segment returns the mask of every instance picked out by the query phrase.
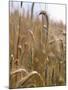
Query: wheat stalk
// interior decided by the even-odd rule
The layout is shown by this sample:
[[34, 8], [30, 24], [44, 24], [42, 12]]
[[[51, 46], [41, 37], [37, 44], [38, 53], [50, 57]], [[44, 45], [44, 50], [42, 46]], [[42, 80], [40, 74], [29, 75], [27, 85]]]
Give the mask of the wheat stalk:
[[[29, 81], [31, 80], [32, 83], [35, 79], [36, 80], [37, 86], [44, 86], [44, 82], [42, 78], [39, 73], [38, 73], [35, 71], [32, 72], [23, 78], [18, 82], [16, 86], [18, 88], [19, 86], [20, 88], [22, 84], [22, 87], [26, 87], [29, 83], [30, 85]], [[40, 82], [37, 81], [38, 79], [39, 81]]]
[[12, 71], [10, 75], [12, 76], [18, 73], [21, 73], [22, 72], [26, 74], [27, 76], [28, 72], [24, 69], [20, 68], [14, 71]]

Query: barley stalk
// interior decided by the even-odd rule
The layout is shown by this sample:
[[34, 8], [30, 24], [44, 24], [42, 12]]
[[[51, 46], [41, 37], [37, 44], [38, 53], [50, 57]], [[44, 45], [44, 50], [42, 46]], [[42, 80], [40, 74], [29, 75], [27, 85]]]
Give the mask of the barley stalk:
[[[32, 72], [25, 77], [20, 80], [17, 84], [16, 86], [17, 88], [22, 86], [21, 85], [23, 86], [21, 87], [26, 87], [29, 83], [30, 85], [29, 80], [31, 80], [31, 82], [35, 80], [36, 80], [36, 82], [38, 86], [44, 86], [44, 82], [42, 78], [39, 73], [38, 73], [35, 71]], [[37, 81], [38, 79], [39, 81], [38, 83]], [[33, 78], [33, 79], [32, 80], [32, 78]]]

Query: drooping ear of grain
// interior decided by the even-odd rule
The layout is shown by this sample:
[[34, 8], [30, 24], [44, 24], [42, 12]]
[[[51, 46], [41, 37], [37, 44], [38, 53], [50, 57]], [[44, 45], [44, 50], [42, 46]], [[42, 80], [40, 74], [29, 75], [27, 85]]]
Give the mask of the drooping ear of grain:
[[33, 83], [34, 85], [39, 86], [44, 86], [44, 82], [42, 78], [39, 73], [38, 73], [35, 71], [32, 72], [22, 79], [17, 83], [16, 87], [19, 87], [17, 88], [22, 87], [27, 87], [27, 85], [29, 85]]

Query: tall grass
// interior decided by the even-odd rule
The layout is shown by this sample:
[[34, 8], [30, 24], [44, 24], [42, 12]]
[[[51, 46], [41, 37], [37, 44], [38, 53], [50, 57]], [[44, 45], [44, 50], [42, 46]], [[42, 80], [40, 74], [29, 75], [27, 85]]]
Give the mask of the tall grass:
[[[37, 16], [35, 20], [32, 20], [33, 17], [31, 15], [31, 19], [28, 11], [26, 16], [25, 17], [24, 13], [20, 16], [18, 11], [14, 11], [16, 12], [10, 14], [9, 19], [9, 36], [10, 38], [9, 42], [10, 46], [10, 64], [10, 88], [25, 87], [32, 87], [43, 86], [60, 85], [65, 85], [66, 82], [65, 77], [66, 77], [65, 74], [66, 70], [65, 69], [66, 65], [65, 58], [65, 35], [67, 35], [62, 33], [65, 32], [65, 25], [61, 22], [54, 22], [53, 20], [49, 20], [49, 24], [48, 37], [47, 42], [45, 43], [46, 37], [44, 35], [42, 21]], [[42, 36], [44, 39], [42, 44], [41, 42], [41, 34], [42, 32]], [[27, 72], [29, 73], [24, 75], [26, 76], [22, 75], [25, 73]], [[14, 78], [12, 81], [12, 77], [14, 76]], [[33, 13], [33, 8], [32, 10], [32, 15]], [[45, 45], [46, 44], [47, 44], [46, 48]], [[24, 69], [25, 71], [25, 72], [23, 71]], [[34, 83], [33, 81], [34, 79]], [[33, 83], [35, 84], [32, 84]]]

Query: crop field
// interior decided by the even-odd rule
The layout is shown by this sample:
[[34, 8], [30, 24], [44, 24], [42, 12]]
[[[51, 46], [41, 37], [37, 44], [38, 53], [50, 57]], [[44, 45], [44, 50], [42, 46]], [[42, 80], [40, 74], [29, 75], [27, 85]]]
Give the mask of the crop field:
[[[38, 87], [55, 86], [62, 86], [66, 84], [66, 25], [61, 21], [58, 22], [50, 19], [48, 14], [45, 9], [45, 11], [40, 11], [38, 15], [34, 18], [33, 15], [33, 10], [35, 3], [32, 3], [31, 11], [27, 10], [27, 11], [25, 16], [25, 7], [23, 10], [22, 7], [21, 8], [24, 12], [21, 14], [18, 9], [13, 12], [9, 13], [9, 63], [10, 68], [9, 71], [9, 82], [10, 88], [25, 88]], [[23, 3], [21, 3], [21, 7], [22, 5], [23, 7]], [[30, 11], [31, 13], [31, 14], [29, 13]]]

